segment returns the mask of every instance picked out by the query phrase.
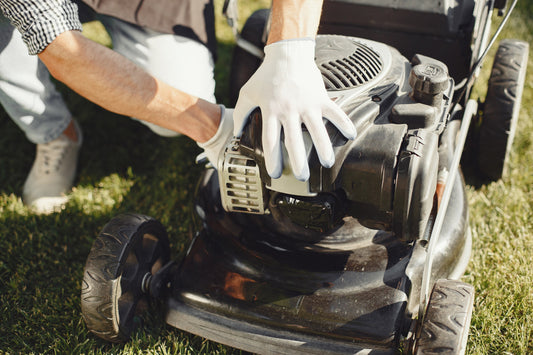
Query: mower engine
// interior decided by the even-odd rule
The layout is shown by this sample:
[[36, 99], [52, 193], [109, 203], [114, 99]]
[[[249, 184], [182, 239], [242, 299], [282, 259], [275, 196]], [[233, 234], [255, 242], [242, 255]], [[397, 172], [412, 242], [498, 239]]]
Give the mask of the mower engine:
[[[287, 163], [280, 179], [271, 179], [266, 171], [261, 140], [261, 116], [258, 110], [253, 113], [241, 138], [230, 141], [218, 168], [218, 175], [222, 204], [226, 211], [255, 214], [249, 218], [269, 228], [276, 234], [309, 242], [316, 241], [341, 225], [344, 217], [351, 216], [368, 228], [391, 231], [403, 241], [413, 241], [423, 236], [432, 210], [436, 205], [437, 182], [445, 169], [439, 166], [439, 138], [450, 116], [450, 106], [454, 85], [445, 63], [417, 54], [410, 62], [395, 49], [384, 44], [359, 38], [329, 35], [317, 37], [316, 62], [322, 74], [329, 95], [346, 113], [355, 125], [359, 136], [353, 141], [346, 140], [329, 121], [326, 125], [335, 153], [335, 165], [330, 168], [322, 168], [308, 132], [304, 132], [311, 178], [307, 181], [298, 181]], [[288, 162], [287, 152], [283, 147], [284, 161]]]

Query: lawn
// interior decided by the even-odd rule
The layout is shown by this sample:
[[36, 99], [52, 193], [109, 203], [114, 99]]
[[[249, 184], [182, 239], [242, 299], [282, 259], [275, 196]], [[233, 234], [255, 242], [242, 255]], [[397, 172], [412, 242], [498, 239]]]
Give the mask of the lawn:
[[[114, 216], [127, 211], [143, 213], [158, 218], [167, 228], [174, 258], [184, 253], [192, 237], [191, 204], [197, 179], [203, 167], [194, 164], [194, 156], [201, 151], [195, 143], [184, 137], [170, 139], [157, 136], [137, 122], [105, 111], [59, 85], [72, 112], [83, 128], [84, 144], [81, 152], [79, 175], [68, 206], [64, 211], [46, 216], [35, 215], [22, 204], [20, 197], [23, 183], [33, 161], [34, 148], [4, 112], [0, 110], [0, 228], [0, 353], [169, 354], [234, 354], [238, 351], [177, 330], [152, 319], [137, 331], [129, 343], [121, 345], [109, 344], [88, 333], [80, 314], [80, 288], [85, 260], [98, 231]], [[511, 156], [509, 174], [496, 183], [479, 185], [470, 180], [467, 190], [470, 207], [470, 221], [473, 237], [472, 258], [463, 280], [475, 286], [476, 298], [467, 354], [533, 354], [533, 146], [533, 75], [531, 53], [518, 128]], [[223, 103], [228, 103], [227, 92], [228, 71], [233, 43], [231, 32], [220, 15], [222, 1], [216, 0], [219, 58], [216, 69], [218, 99]], [[531, 42], [533, 35], [533, 1], [528, 0], [520, 2], [501, 38], [519, 38]], [[89, 23], [85, 29], [86, 36], [108, 45], [110, 41], [97, 23]], [[244, 9], [241, 18], [245, 19], [253, 9], [270, 3], [264, 0], [252, 2]], [[486, 81], [491, 62], [490, 57], [485, 66], [481, 82]], [[476, 91], [482, 100], [485, 88], [480, 84]]]

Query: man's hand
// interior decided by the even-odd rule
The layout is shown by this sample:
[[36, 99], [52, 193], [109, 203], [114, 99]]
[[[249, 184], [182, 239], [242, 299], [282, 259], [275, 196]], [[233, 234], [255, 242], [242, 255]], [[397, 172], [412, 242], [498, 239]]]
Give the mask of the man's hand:
[[321, 75], [314, 61], [315, 41], [309, 38], [278, 41], [265, 47], [265, 59], [256, 72], [242, 88], [234, 111], [234, 136], [240, 136], [250, 114], [257, 106], [261, 109], [263, 123], [262, 141], [266, 167], [270, 177], [277, 178], [282, 174], [283, 166], [281, 145], [282, 131], [293, 174], [297, 179], [305, 181], [309, 178], [309, 170], [302, 132], [302, 123], [309, 132], [321, 163], [324, 167], [331, 167], [335, 159], [331, 143], [323, 122], [324, 117], [337, 127], [341, 133], [349, 139], [354, 139], [356, 135], [355, 127], [344, 112], [328, 97]]

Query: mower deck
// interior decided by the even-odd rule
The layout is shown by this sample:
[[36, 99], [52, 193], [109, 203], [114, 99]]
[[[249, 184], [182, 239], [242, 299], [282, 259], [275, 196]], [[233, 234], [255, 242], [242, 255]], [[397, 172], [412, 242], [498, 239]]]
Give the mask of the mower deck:
[[[365, 227], [350, 217], [345, 218], [343, 225], [317, 244], [288, 242], [280, 237], [242, 222], [236, 214], [222, 212], [221, 207], [213, 204], [200, 206], [210, 218], [204, 221], [208, 226], [197, 235], [171, 282], [171, 293], [168, 299], [167, 323], [175, 327], [227, 345], [253, 352], [281, 354], [286, 352], [344, 354], [372, 349], [376, 353], [394, 353], [410, 329], [413, 313], [417, 310], [420, 281], [420, 268], [424, 265], [426, 254], [424, 248], [416, 244], [400, 242], [392, 233]], [[463, 185], [458, 184], [446, 215], [451, 229], [444, 231], [439, 243], [442, 247], [436, 259], [435, 278], [450, 277], [449, 272], [462, 266], [454, 265], [470, 252], [467, 229]], [[210, 178], [203, 191], [212, 191]]]

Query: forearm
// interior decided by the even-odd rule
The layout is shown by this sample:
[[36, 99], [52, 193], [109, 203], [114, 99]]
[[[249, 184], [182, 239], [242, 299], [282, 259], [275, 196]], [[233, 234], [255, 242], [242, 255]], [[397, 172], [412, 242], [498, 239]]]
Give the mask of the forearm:
[[267, 44], [270, 44], [281, 40], [308, 37], [315, 38], [318, 29], [323, 1], [321, 0], [273, 0], [272, 7], [272, 13], [271, 26]]
[[68, 31], [58, 36], [39, 56], [54, 77], [87, 99], [113, 112], [147, 121], [186, 135], [199, 142], [204, 142], [214, 135], [218, 127], [220, 112], [218, 106], [173, 88], [150, 75], [117, 53], [86, 38], [78, 31]]

